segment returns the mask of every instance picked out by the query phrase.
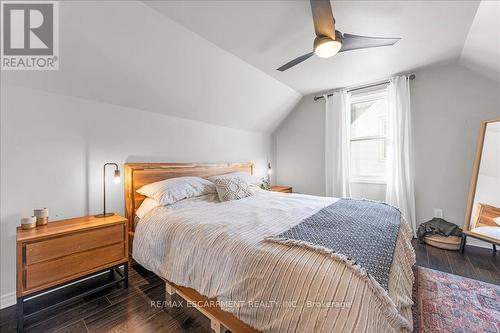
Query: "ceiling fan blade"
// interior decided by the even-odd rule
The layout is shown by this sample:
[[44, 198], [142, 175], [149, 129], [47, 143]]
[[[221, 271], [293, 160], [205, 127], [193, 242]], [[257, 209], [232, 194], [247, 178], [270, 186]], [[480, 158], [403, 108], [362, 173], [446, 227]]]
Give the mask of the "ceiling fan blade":
[[316, 36], [330, 37], [331, 39], [335, 40], [335, 20], [333, 16], [331, 7], [330, 0], [310, 0], [311, 8], [313, 19]]
[[311, 57], [314, 53], [315, 52], [310, 52], [310, 53], [300, 56], [293, 60], [278, 68], [277, 70], [282, 72], [304, 61]]
[[401, 38], [386, 38], [372, 37], [362, 36], [347, 34], [343, 34], [342, 46], [339, 52], [341, 52], [358, 49], [370, 48], [386, 46], [394, 45]]

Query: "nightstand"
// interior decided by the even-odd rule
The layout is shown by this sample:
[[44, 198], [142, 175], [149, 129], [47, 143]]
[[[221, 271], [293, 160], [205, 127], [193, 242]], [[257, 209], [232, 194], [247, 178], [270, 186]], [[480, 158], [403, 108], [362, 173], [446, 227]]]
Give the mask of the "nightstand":
[[292, 193], [292, 187], [288, 186], [271, 186], [271, 191], [277, 192], [288, 193]]
[[[104, 289], [121, 282], [128, 288], [128, 254], [127, 219], [117, 214], [109, 217], [101, 218], [89, 216], [51, 222], [46, 225], [27, 230], [17, 227], [17, 302], [18, 332], [23, 332], [23, 320], [41, 313], [69, 303], [76, 299]], [[25, 300], [55, 288], [109, 270], [111, 274], [108, 281], [89, 290], [83, 290], [77, 294], [62, 301], [31, 313], [24, 313], [24, 306], [32, 300]], [[121, 265], [125, 266], [123, 272], [117, 268]]]

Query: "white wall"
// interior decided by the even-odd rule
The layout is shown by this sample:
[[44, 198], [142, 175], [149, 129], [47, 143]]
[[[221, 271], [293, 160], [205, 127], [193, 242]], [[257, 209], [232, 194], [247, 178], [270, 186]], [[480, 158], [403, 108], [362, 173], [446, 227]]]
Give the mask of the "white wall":
[[417, 221], [423, 222], [433, 217], [433, 208], [442, 208], [446, 219], [461, 226], [463, 225], [466, 203], [479, 130], [480, 121], [500, 116], [500, 83], [489, 79], [459, 65], [448, 65], [425, 69], [417, 72], [417, 76], [411, 90], [415, 156], [416, 205]]
[[[264, 175], [266, 170], [266, 159], [270, 151], [270, 135], [239, 130], [108, 104], [2, 84], [1, 93], [1, 281], [2, 308], [15, 300], [15, 228], [19, 223], [19, 218], [24, 215], [31, 215], [34, 208], [49, 207], [51, 220], [98, 213], [102, 210], [102, 165], [106, 162], [117, 162], [123, 169], [123, 163], [140, 161], [183, 162], [242, 162], [251, 161], [256, 164], [256, 174]], [[123, 184], [115, 185], [111, 179], [107, 188], [108, 210], [124, 214]]]
[[[470, 178], [480, 121], [500, 116], [500, 83], [492, 80], [455, 63], [451, 63], [426, 68], [416, 71], [416, 79], [411, 82], [411, 95], [414, 135], [416, 195], [416, 213], [418, 222], [424, 222], [433, 217], [433, 208], [442, 208], [446, 219], [461, 226], [463, 222]], [[273, 134], [273, 141], [276, 159], [276, 179], [278, 184], [294, 186], [295, 191], [324, 196], [324, 101], [312, 102], [312, 94], [304, 97]], [[383, 186], [365, 185], [363, 191], [366, 197], [383, 197]], [[360, 193], [360, 185], [354, 185], [354, 189]]]
[[325, 119], [324, 102], [320, 101], [313, 101], [313, 95], [309, 95], [302, 98], [295, 108], [273, 133], [273, 145], [275, 160], [274, 164], [276, 184], [293, 186], [294, 192], [318, 195], [325, 195], [324, 171], [325, 159], [324, 153], [325, 145], [324, 139], [325, 131], [325, 127], [324, 123]]

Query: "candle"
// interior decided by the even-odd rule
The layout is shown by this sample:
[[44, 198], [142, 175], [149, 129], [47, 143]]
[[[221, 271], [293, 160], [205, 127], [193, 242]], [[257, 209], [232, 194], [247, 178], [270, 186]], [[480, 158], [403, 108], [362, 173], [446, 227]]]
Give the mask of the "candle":
[[36, 223], [39, 227], [41, 225], [45, 225], [49, 222], [48, 221], [49, 212], [47, 208], [43, 208], [41, 209], [35, 209], [34, 211], [34, 215], [36, 218]]
[[30, 229], [35, 227], [37, 222], [37, 218], [35, 216], [31, 216], [29, 217], [25, 217], [21, 218], [21, 225], [22, 229]]

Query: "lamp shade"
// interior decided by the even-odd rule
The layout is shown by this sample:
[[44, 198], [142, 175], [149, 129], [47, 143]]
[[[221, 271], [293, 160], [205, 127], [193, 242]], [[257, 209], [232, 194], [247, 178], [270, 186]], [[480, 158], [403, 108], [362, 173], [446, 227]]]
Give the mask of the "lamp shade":
[[118, 184], [121, 182], [120, 174], [120, 170], [115, 170], [114, 173], [114, 181], [117, 185]]

